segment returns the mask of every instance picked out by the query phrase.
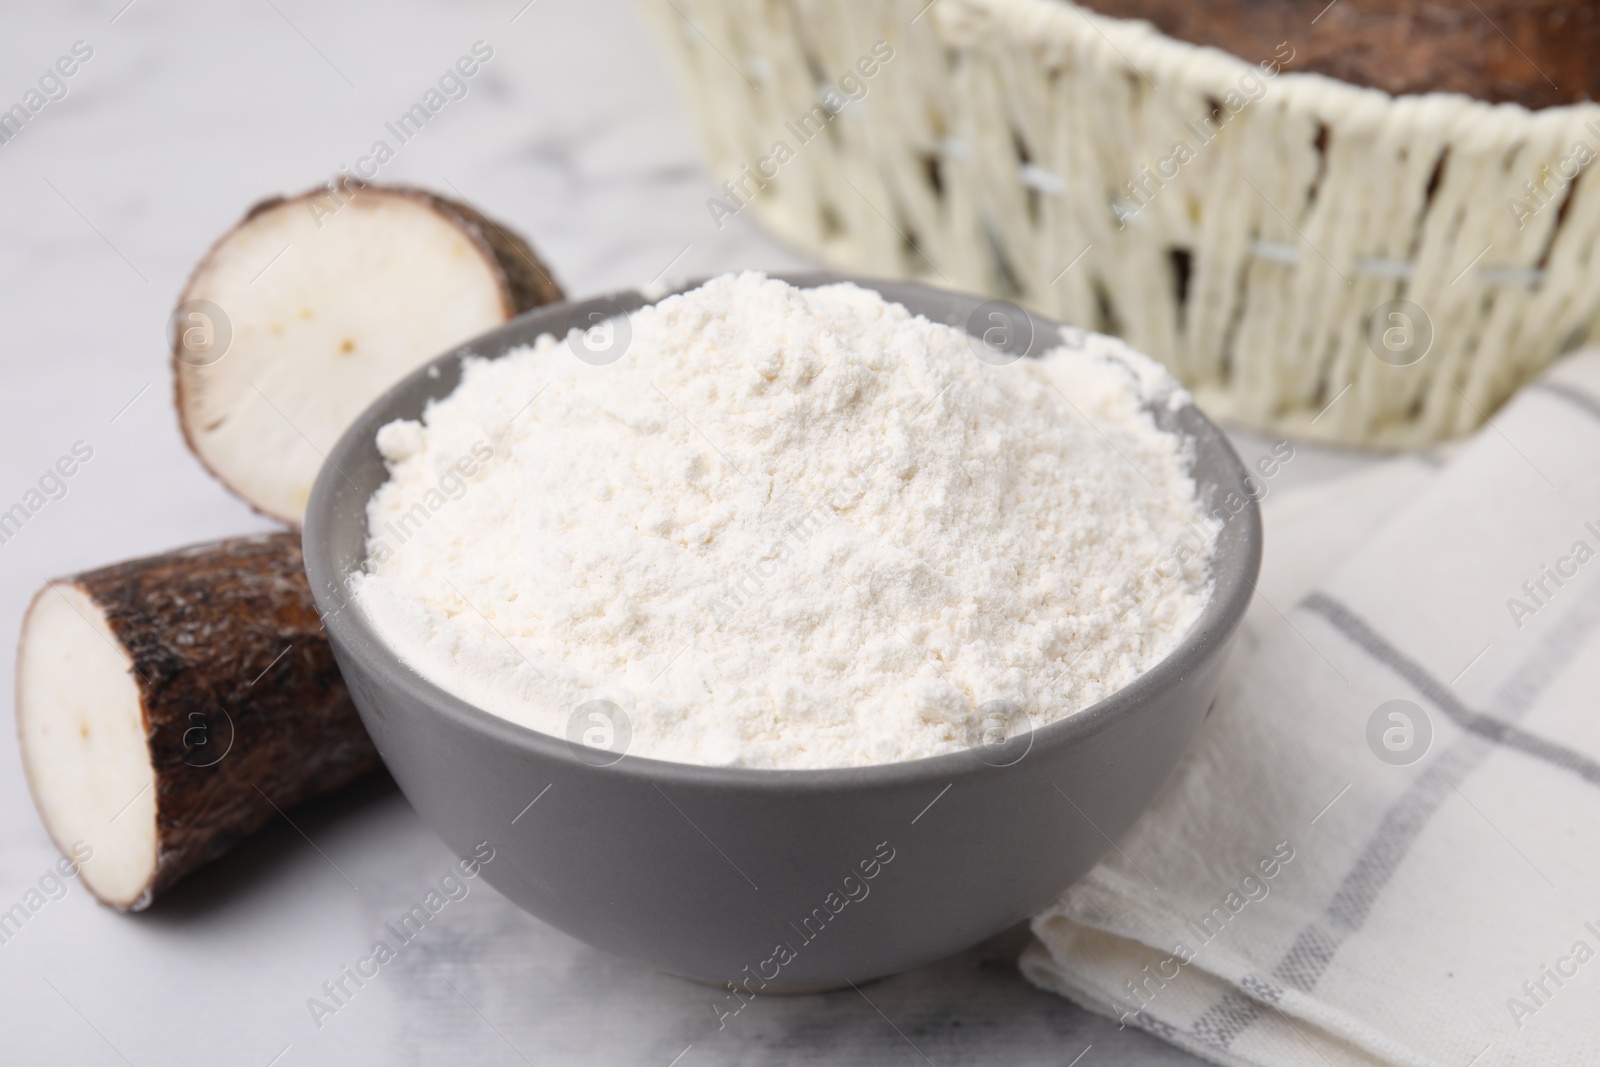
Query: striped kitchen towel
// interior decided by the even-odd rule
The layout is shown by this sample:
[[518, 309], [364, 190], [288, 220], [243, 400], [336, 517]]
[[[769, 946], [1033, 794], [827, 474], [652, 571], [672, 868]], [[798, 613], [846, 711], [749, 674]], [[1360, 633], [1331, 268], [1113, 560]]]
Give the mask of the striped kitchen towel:
[[1020, 962], [1030, 981], [1222, 1064], [1370, 1065], [1600, 1064], [1600, 352], [1568, 358], [1523, 392], [1437, 472], [1411, 458], [1267, 503], [1267, 563], [1244, 635], [1210, 718], [1162, 796], [1109, 857], [1032, 923], [1036, 938]]

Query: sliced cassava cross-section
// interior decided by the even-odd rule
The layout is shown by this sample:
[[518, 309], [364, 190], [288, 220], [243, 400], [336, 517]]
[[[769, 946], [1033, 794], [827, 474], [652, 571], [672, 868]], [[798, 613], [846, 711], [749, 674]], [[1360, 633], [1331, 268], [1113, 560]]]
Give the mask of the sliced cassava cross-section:
[[533, 307], [561, 300], [563, 294], [526, 240], [463, 204], [412, 188], [340, 184], [293, 198], [265, 200], [213, 246], [195, 270], [174, 314], [172, 339], [179, 420], [191, 450], [227, 486], [263, 513], [297, 525], [323, 459], [346, 427], [387, 388], [429, 359]]
[[27, 778], [45, 827], [63, 853], [76, 856], [79, 841], [93, 850], [80, 875], [99, 901], [121, 910], [139, 910], [189, 872], [217, 857], [300, 801], [336, 788], [381, 765], [337, 669], [310, 594], [297, 534], [281, 533], [199, 545], [50, 582], [34, 597], [23, 623], [18, 656], [16, 707], [19, 739]]

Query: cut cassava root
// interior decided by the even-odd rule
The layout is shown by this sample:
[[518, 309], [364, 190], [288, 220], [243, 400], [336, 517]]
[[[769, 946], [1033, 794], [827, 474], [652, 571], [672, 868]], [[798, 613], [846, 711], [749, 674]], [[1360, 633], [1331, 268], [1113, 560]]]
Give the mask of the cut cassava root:
[[172, 340], [178, 417], [190, 449], [223, 483], [262, 513], [297, 524], [324, 457], [349, 423], [385, 389], [434, 356], [533, 307], [558, 301], [564, 296], [527, 241], [466, 205], [414, 188], [340, 183], [295, 197], [264, 200], [214, 245], [196, 268], [174, 314]]
[[1600, 68], [1591, 59], [1600, 43], [1600, 3], [1592, 0], [1353, 0], [1310, 6], [1277, 0], [1086, 0], [1080, 5], [1113, 17], [1148, 20], [1166, 35], [1195, 44], [1213, 46], [1252, 62], [1276, 61], [1292, 71], [1313, 72], [1398, 95], [1452, 91], [1493, 103], [1512, 102], [1534, 109], [1584, 102], [1600, 96]]
[[83, 882], [101, 902], [122, 910], [138, 910], [191, 871], [217, 857], [300, 801], [331, 790], [381, 766], [335, 665], [305, 578], [298, 535], [282, 533], [204, 544], [51, 582], [36, 595], [23, 622], [18, 658], [16, 706], [19, 739], [30, 788], [47, 829], [64, 854], [80, 841], [92, 847], [93, 859], [82, 867]]

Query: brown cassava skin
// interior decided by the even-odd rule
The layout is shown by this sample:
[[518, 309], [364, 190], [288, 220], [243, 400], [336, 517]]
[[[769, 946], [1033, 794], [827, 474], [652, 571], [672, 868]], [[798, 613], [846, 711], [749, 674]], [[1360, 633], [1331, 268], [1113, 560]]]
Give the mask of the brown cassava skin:
[[338, 671], [310, 593], [297, 533], [276, 533], [199, 545], [58, 580], [84, 590], [106, 613], [111, 630], [134, 664], [155, 781], [158, 862], [152, 880], [133, 901], [101, 901], [121, 910], [138, 911], [187, 874], [218, 857], [299, 802], [336, 789], [382, 766]]
[[[264, 213], [285, 206], [303, 205], [309, 211], [314, 200], [336, 208], [341, 200], [364, 196], [389, 196], [413, 200], [437, 212], [464, 233], [497, 275], [505, 321], [529, 310], [566, 299], [563, 291], [526, 239], [468, 205], [416, 187], [364, 183], [341, 180], [331, 186], [319, 186], [293, 197], [274, 196], [261, 200], [248, 209], [241, 221], [216, 240], [194, 268], [176, 304], [181, 305], [194, 297], [194, 286], [211, 260], [239, 230]], [[264, 510], [224, 479], [206, 460], [197, 446], [185, 415], [185, 382], [180, 337], [171, 337], [175, 409], [186, 446], [208, 473], [260, 514], [298, 527], [294, 520]]]
[[1281, 43], [1294, 50], [1285, 70], [1314, 72], [1397, 95], [1436, 92], [1459, 93], [1492, 103], [1512, 102], [1534, 109], [1600, 98], [1600, 65], [1592, 59], [1600, 50], [1600, 0], [1338, 0], [1330, 6], [1327, 0], [1082, 0], [1083, 6], [1110, 16], [1148, 20], [1169, 36], [1192, 43], [1213, 46], [1253, 62], [1273, 61]]

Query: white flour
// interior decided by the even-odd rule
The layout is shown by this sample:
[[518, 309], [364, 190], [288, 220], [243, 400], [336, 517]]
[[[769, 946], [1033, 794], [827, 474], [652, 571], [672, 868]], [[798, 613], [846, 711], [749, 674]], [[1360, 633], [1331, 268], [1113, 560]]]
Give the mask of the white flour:
[[976, 358], [963, 331], [930, 322], [851, 284], [804, 291], [757, 274], [727, 275], [631, 315], [632, 343], [618, 362], [593, 367], [553, 337], [494, 361], [469, 360], [460, 387], [416, 422], [392, 422], [377, 437], [393, 474], [369, 502], [369, 574], [357, 579], [356, 601], [405, 661], [440, 686], [497, 715], [564, 738], [576, 707], [594, 699], [614, 702], [632, 722], [630, 754], [689, 763], [778, 768], [836, 767], [905, 760], [967, 748], [980, 740], [981, 706], [1000, 699], [1027, 709], [1035, 728], [1096, 703], [1163, 658], [1190, 628], [1208, 598], [1215, 526], [1198, 503], [1181, 439], [1157, 429], [1145, 405], [1182, 399], [1159, 366], [1109, 338], [1080, 334], [1045, 358], [996, 367]]

